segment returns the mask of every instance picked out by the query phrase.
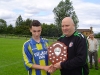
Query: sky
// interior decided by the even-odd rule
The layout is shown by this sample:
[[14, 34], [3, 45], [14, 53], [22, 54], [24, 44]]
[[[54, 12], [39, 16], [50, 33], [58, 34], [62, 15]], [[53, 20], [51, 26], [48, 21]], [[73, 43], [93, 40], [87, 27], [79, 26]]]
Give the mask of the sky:
[[[58, 5], [61, 0], [0, 0], [0, 19], [4, 19], [7, 23], [8, 25], [11, 24], [14, 26], [15, 24], [15, 22], [19, 15], [21, 15], [24, 21], [25, 20], [28, 18], [32, 19], [36, 19], [40, 21], [41, 23], [45, 23], [49, 24], [54, 23], [54, 16], [53, 9]], [[78, 29], [90, 29], [90, 27], [94, 27], [93, 28], [94, 33], [96, 33], [100, 32], [100, 0], [71, 0], [73, 4], [71, 5], [74, 7], [74, 11], [75, 11], [77, 16], [79, 20], [78, 26], [79, 25]]]

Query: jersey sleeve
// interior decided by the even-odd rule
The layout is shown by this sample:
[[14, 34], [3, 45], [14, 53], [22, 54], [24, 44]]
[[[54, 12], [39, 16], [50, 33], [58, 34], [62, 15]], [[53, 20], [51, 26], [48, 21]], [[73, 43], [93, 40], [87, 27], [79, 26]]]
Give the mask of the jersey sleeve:
[[28, 70], [32, 67], [33, 63], [32, 60], [33, 62], [32, 57], [32, 51], [31, 53], [32, 50], [30, 45], [27, 44], [29, 43], [25, 43], [23, 46], [22, 52], [23, 56], [24, 64], [27, 70]]

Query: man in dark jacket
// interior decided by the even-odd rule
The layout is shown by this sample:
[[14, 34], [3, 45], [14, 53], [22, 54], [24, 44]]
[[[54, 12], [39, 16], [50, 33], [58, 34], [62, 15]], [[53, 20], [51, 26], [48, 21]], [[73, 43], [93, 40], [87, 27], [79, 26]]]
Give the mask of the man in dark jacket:
[[80, 33], [76, 31], [75, 30], [75, 25], [73, 21], [70, 17], [66, 17], [62, 20], [62, 24], [61, 26], [63, 34], [63, 36], [62, 36], [57, 40], [65, 44], [68, 48], [67, 51], [68, 49], [68, 59], [66, 61], [57, 63], [54, 65], [55, 68], [60, 69], [61, 73], [61, 75], [88, 75], [89, 73], [89, 71], [87, 61], [87, 51], [88, 53], [87, 46], [87, 41], [85, 37]]

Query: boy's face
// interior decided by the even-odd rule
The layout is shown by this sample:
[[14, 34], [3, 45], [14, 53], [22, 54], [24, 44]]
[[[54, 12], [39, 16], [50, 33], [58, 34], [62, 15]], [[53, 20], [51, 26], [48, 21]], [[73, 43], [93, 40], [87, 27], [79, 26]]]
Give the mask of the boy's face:
[[30, 32], [32, 33], [32, 37], [36, 39], [39, 38], [40, 38], [41, 33], [42, 29], [41, 26], [32, 26], [32, 28], [30, 28]]

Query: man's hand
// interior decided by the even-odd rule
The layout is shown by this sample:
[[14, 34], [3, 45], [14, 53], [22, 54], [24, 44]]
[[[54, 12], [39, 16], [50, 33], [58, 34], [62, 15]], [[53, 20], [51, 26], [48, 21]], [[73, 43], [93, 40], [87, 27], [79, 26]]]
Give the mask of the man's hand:
[[61, 62], [57, 62], [59, 63], [54, 64], [54, 67], [57, 69], [61, 69], [61, 65], [60, 67]]
[[47, 71], [46, 72], [52, 73], [57, 69], [53, 66], [55, 65], [50, 64], [52, 65], [47, 66], [43, 66], [35, 64], [33, 64], [32, 67], [34, 69], [39, 69]]
[[56, 71], [56, 67], [55, 69], [54, 65], [51, 65], [48, 71], [50, 73], [52, 73]]

